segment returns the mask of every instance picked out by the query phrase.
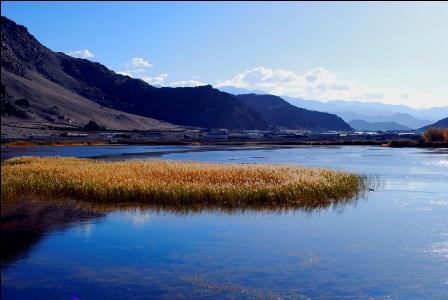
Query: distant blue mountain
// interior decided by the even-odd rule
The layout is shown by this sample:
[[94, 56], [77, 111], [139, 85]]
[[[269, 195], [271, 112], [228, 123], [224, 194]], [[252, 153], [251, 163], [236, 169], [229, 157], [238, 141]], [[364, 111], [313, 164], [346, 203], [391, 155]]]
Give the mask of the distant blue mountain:
[[427, 109], [416, 109], [403, 105], [394, 105], [375, 102], [348, 101], [338, 100], [324, 102], [313, 100], [309, 100], [287, 97], [285, 95], [284, 99], [292, 104], [300, 107], [333, 113], [338, 115], [348, 122], [357, 119], [361, 119], [370, 122], [395, 122], [416, 129], [429, 124], [448, 115], [448, 106], [439, 107], [435, 107]]
[[[314, 100], [307, 100], [298, 98], [294, 98], [286, 96], [279, 96], [283, 99], [295, 106], [306, 109], [336, 114], [347, 122], [355, 120], [361, 120], [372, 123], [379, 122], [395, 122], [401, 125], [414, 129], [420, 128], [442, 118], [448, 114], [448, 106], [436, 107], [425, 109], [417, 109], [404, 105], [396, 105], [377, 102], [348, 101], [340, 100], [334, 100], [326, 102]], [[234, 95], [249, 94], [257, 94], [262, 95], [267, 93], [262, 91], [252, 90], [230, 86], [224, 86], [219, 88], [220, 90]]]
[[338, 112], [337, 114], [341, 117], [348, 122], [355, 120], [363, 120], [367, 122], [374, 123], [380, 123], [395, 122], [402, 125], [406, 126], [412, 129], [416, 129], [426, 125], [432, 123], [433, 121], [426, 119], [419, 119], [409, 114], [405, 113], [396, 113], [388, 115], [382, 116], [374, 115], [376, 116], [365, 115], [359, 114], [352, 112]]
[[397, 123], [395, 122], [369, 122], [362, 120], [353, 120], [349, 122], [348, 122], [350, 126], [356, 130], [378, 131], [402, 131], [409, 130], [412, 128]]
[[[373, 123], [378, 122], [395, 122], [401, 125], [414, 129], [420, 128], [427, 125], [448, 115], [448, 106], [430, 108], [428, 109], [417, 109], [404, 105], [394, 105], [375, 102], [350, 101], [336, 100], [326, 102], [314, 100], [307, 100], [298, 98], [294, 98], [286, 96], [279, 96], [294, 106], [311, 110], [336, 114], [348, 122], [355, 120], [361, 120]], [[217, 89], [236, 95], [245, 94], [269, 94], [265, 92], [229, 86], [224, 86]]]
[[421, 119], [437, 120], [444, 117], [448, 114], [448, 106], [439, 107], [435, 107], [427, 109], [417, 109], [404, 105], [395, 105], [376, 102], [349, 101], [339, 100], [335, 100], [324, 102], [313, 100], [307, 100], [296, 98], [286, 97], [285, 95], [284, 99], [292, 103], [308, 106], [311, 108], [319, 108], [324, 107], [329, 108], [333, 111], [343, 112], [346, 111], [352, 111], [356, 113], [371, 116], [380, 115], [390, 115], [396, 113], [405, 113]]

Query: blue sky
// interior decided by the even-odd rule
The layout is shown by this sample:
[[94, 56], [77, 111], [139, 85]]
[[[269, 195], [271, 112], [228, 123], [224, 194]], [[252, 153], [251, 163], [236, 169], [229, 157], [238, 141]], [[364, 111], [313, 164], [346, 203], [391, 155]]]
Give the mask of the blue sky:
[[332, 99], [374, 101], [424, 107], [448, 104], [448, 3], [351, 3], [337, 2], [303, 3], [297, 2], [275, 3], [218, 3], [186, 2], [172, 3], [112, 2], [108, 3], [46, 2], [35, 3], [19, 2], [2, 2], [2, 14], [27, 27], [36, 38], [49, 48], [100, 62], [118, 72], [141, 78], [152, 84], [169, 85], [194, 85], [208, 83], [216, 86], [228, 85], [285, 95], [326, 101]]

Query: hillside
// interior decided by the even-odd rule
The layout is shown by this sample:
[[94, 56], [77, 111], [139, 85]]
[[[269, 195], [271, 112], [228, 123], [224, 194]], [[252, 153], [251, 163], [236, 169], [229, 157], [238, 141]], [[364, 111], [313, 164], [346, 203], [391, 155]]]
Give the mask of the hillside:
[[[51, 80], [51, 77], [64, 76], [57, 64], [57, 55], [43, 46], [29, 33], [25, 27], [18, 25], [2, 16], [1, 36], [2, 44], [1, 69], [1, 122], [2, 136], [9, 136], [23, 133], [23, 136], [32, 129], [40, 129], [44, 127], [73, 128], [80, 128], [92, 120], [107, 128], [124, 130], [140, 129], [144, 130], [149, 129], [171, 130], [180, 128], [169, 123], [124, 112], [102, 106], [82, 96]], [[52, 74], [48, 71], [53, 69]]]
[[[9, 109], [2, 119], [2, 124], [14, 122], [47, 122], [68, 125], [83, 125], [92, 120], [105, 127], [116, 129], [144, 129], [174, 127], [169, 123], [188, 126], [233, 128], [244, 129], [264, 129], [267, 125], [260, 115], [237, 100], [231, 95], [206, 86], [190, 88], [156, 88], [141, 80], [117, 74], [100, 64], [83, 59], [74, 58], [58, 52], [54, 52], [42, 45], [30, 34], [26, 28], [2, 16], [1, 38], [2, 42], [1, 70], [2, 80], [2, 106]], [[20, 107], [15, 102], [23, 97], [29, 105]]]
[[353, 130], [350, 126], [337, 116], [332, 114], [302, 109], [290, 104], [286, 101], [279, 97], [271, 95], [266, 95], [247, 94], [235, 96], [236, 98], [256, 111], [272, 126], [294, 129], [334, 130]]

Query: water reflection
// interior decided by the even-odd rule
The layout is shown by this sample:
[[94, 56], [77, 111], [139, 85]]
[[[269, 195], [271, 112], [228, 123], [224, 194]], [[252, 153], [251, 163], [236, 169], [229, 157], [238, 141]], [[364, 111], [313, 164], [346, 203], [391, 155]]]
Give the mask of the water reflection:
[[102, 213], [106, 213], [115, 211], [128, 212], [137, 215], [141, 215], [145, 213], [169, 213], [178, 216], [187, 216], [193, 214], [200, 214], [204, 213], [213, 214], [226, 214], [230, 215], [237, 214], [249, 214], [254, 213], [276, 214], [296, 212], [317, 213], [330, 209], [334, 209], [342, 213], [345, 207], [349, 205], [355, 205], [358, 197], [349, 199], [320, 201], [296, 204], [278, 205], [251, 205], [229, 206], [221, 206], [213, 204], [199, 204], [177, 205], [146, 204], [136, 203], [105, 203], [99, 202], [77, 201], [72, 204], [80, 209], [91, 210]]
[[[275, 214], [295, 212], [317, 213], [329, 209], [333, 209], [342, 212], [344, 208], [350, 205], [355, 205], [359, 199], [368, 199], [367, 191], [363, 190], [352, 197], [346, 198], [337, 198], [321, 199], [314, 201], [300, 201], [288, 203], [259, 204], [255, 203], [231, 202], [227, 202], [222, 204], [210, 203], [188, 203], [176, 205], [172, 204], [149, 203], [133, 202], [109, 202], [90, 200], [81, 200], [70, 197], [55, 197], [53, 198], [37, 196], [23, 196], [16, 199], [9, 199], [2, 202], [2, 209], [3, 205], [16, 208], [19, 211], [24, 208], [37, 205], [41, 206], [46, 205], [50, 206], [55, 209], [71, 209], [79, 213], [79, 217], [83, 218], [82, 211], [88, 216], [89, 213], [95, 213], [104, 214], [117, 211], [124, 212], [128, 212], [136, 215], [146, 213], [169, 213], [177, 216], [206, 213], [217, 214], [230, 214], [271, 213]], [[380, 184], [370, 181], [369, 187], [373, 186], [377, 187]], [[24, 221], [27, 216], [23, 216]]]
[[38, 201], [31, 201], [1, 201], [1, 237], [2, 241], [1, 254], [1, 261], [2, 269], [8, 267], [16, 261], [26, 257], [30, 250], [45, 237], [45, 235], [54, 230], [61, 230], [73, 225], [104, 216], [104, 213], [99, 211], [82, 209], [73, 205], [54, 202]]
[[[2, 270], [2, 299], [87, 299], [245, 299], [249, 298], [308, 299], [447, 299], [448, 275], [448, 217], [447, 153], [440, 150], [431, 150], [353, 146], [333, 148], [316, 147], [204, 152], [178, 153], [163, 155], [165, 159], [195, 160], [221, 162], [262, 163], [286, 163], [333, 168], [378, 176], [385, 184], [361, 198], [335, 203], [290, 207], [216, 207], [203, 205], [172, 207], [123, 203], [97, 203], [60, 199], [47, 205], [70, 206], [72, 210], [101, 217], [52, 227], [31, 244], [27, 253]], [[8, 244], [2, 231], [3, 246]], [[41, 218], [34, 226], [40, 226]]]
[[62, 230], [81, 223], [86, 223], [84, 227], [87, 231], [92, 225], [87, 222], [96, 218], [100, 218], [114, 212], [123, 212], [132, 216], [132, 223], [137, 227], [141, 226], [146, 223], [151, 214], [168, 213], [177, 216], [185, 216], [204, 213], [233, 215], [242, 214], [278, 214], [296, 212], [304, 212], [310, 214], [318, 213], [330, 209], [337, 210], [340, 214], [348, 205], [356, 205], [358, 197], [347, 199], [329, 199], [325, 201], [308, 202], [284, 205], [257, 205], [223, 206], [212, 204], [170, 205], [135, 203], [110, 203], [91, 201], [83, 201], [67, 198], [44, 199], [34, 196], [29, 196], [1, 202], [1, 223], [2, 243], [1, 258], [2, 268], [6, 268], [18, 260], [26, 258], [31, 249], [43, 239], [46, 234], [55, 230]]

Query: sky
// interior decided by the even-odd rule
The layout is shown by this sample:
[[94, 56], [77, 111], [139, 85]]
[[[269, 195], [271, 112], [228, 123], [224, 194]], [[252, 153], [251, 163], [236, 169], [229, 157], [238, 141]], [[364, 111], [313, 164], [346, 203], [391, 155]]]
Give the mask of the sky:
[[448, 2], [422, 2], [380, 3], [366, 2], [247, 2], [243, 3], [171, 2], [167, 3], [145, 2], [9, 2], [1, 1], [2, 15], [26, 27], [43, 44], [53, 50], [99, 62], [119, 73], [142, 79], [153, 85], [168, 86], [190, 86], [210, 84], [216, 87], [231, 86], [293, 97], [326, 101], [333, 100], [357, 100], [409, 105], [418, 108], [448, 105]]

